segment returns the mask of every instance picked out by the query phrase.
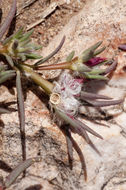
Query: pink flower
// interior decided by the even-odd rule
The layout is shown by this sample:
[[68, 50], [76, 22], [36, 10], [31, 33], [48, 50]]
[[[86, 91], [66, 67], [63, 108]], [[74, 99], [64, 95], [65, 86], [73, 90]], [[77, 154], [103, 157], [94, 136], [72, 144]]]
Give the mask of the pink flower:
[[96, 57], [94, 57], [92, 58], [83, 64], [87, 64], [85, 65], [90, 66], [92, 67], [97, 65], [107, 60], [106, 58]]

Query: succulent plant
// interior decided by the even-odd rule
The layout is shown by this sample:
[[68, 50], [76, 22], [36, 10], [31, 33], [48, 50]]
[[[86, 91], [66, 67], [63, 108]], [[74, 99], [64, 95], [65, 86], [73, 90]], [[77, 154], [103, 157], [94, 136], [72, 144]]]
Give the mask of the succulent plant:
[[[3, 52], [0, 53], [4, 54], [8, 61], [11, 59], [15, 60], [26, 61], [28, 59], [38, 59], [43, 57], [36, 54], [32, 53], [36, 50], [40, 49], [42, 47], [37, 45], [36, 45], [33, 43], [31, 43], [31, 39], [30, 38], [33, 32], [33, 30], [30, 31], [26, 33], [23, 32], [23, 27], [16, 32], [16, 33], [5, 40], [4, 40], [2, 44], [3, 44], [4, 48], [3, 47]], [[8, 63], [12, 64], [12, 60]], [[8, 57], [9, 55], [9, 59]]]

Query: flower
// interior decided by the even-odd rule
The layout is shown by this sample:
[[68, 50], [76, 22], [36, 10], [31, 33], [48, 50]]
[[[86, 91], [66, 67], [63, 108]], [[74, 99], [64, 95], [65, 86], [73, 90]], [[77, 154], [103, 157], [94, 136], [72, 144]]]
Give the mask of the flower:
[[66, 113], [71, 115], [75, 115], [78, 110], [78, 107], [80, 103], [79, 104], [79, 100], [76, 99], [76, 95], [77, 97], [80, 93], [82, 88], [82, 83], [83, 79], [75, 79], [68, 73], [70, 72], [63, 72], [59, 78], [58, 82], [54, 82], [55, 86], [53, 90], [54, 93], [56, 93], [60, 94], [61, 100], [59, 106], [63, 108], [66, 112]]
[[54, 87], [51, 95], [50, 96], [50, 103], [49, 103], [55, 112], [54, 117], [60, 129], [64, 134], [66, 138], [68, 153], [69, 163], [72, 170], [73, 156], [73, 148], [74, 148], [80, 158], [81, 163], [84, 173], [85, 181], [87, 178], [87, 174], [85, 160], [82, 152], [78, 145], [72, 136], [71, 133], [76, 133], [82, 137], [99, 155], [100, 153], [91, 140], [88, 135], [88, 133], [90, 133], [95, 136], [103, 140], [102, 136], [97, 133], [92, 129], [85, 124], [81, 122], [78, 118], [80, 111], [80, 107], [82, 104], [86, 106], [100, 107], [107, 106], [115, 105], [119, 104], [123, 102], [123, 99], [117, 100], [112, 100], [108, 97], [103, 95], [99, 95], [92, 93], [86, 92], [83, 90], [85, 83], [83, 79], [81, 78], [74, 78], [74, 77], [70, 72], [66, 71], [64, 71], [60, 76], [58, 81], [54, 82]]
[[92, 67], [104, 62], [108, 60], [105, 58], [97, 57], [95, 57], [88, 60], [88, 61], [83, 64], [87, 64], [85, 65]]

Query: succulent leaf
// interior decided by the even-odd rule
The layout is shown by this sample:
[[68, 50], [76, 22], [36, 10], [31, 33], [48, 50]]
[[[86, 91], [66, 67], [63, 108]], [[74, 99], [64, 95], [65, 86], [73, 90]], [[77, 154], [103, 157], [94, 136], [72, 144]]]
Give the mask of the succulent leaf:
[[95, 56], [103, 52], [106, 48], [107, 47], [103, 47], [99, 49], [94, 52], [94, 56]]
[[1, 84], [14, 76], [15, 76], [15, 71], [11, 70], [7, 71], [0, 72], [0, 84]]
[[60, 43], [54, 51], [44, 58], [43, 58], [34, 64], [35, 67], [37, 67], [48, 60], [52, 57], [60, 50], [63, 45], [65, 40], [65, 36], [64, 35]]
[[38, 161], [40, 161], [40, 159], [36, 158], [31, 158], [29, 159], [28, 159], [22, 162], [17, 166], [16, 167], [13, 171], [9, 174], [4, 183], [4, 187], [6, 188], [10, 187], [11, 184], [14, 183], [14, 182], [19, 175], [23, 172], [35, 162]]
[[82, 72], [84, 73], [80, 73], [80, 76], [88, 79], [92, 79], [103, 80], [108, 80], [108, 78], [104, 76], [96, 74], [94, 75], [87, 72]]
[[75, 51], [73, 51], [67, 56], [66, 61], [67, 62], [68, 62], [72, 60], [75, 54]]
[[[5, 52], [2, 54], [6, 54], [7, 60], [9, 55], [9, 58], [10, 56], [12, 60], [13, 59], [24, 61], [28, 59], [39, 59], [43, 57], [41, 56], [40, 56], [34, 53], [34, 51], [35, 51], [41, 48], [41, 46], [39, 46], [33, 43], [31, 43], [31, 39], [30, 38], [33, 32], [33, 30], [30, 31], [26, 33], [23, 33], [23, 28], [20, 28], [17, 32], [7, 39], [3, 41], [3, 46], [6, 46]], [[9, 64], [10, 62], [10, 58], [9, 59]]]
[[9, 55], [5, 54], [3, 55], [7, 58], [6, 59], [12, 68], [14, 67], [14, 63], [12, 59]]
[[[21, 36], [19, 42], [23, 42], [29, 39], [32, 34], [34, 30], [30, 30], [30, 31], [26, 33]], [[19, 37], [18, 38], [19, 40]]]
[[20, 71], [17, 71], [16, 83], [17, 93], [18, 107], [18, 111], [20, 124], [20, 128], [22, 143], [23, 156], [23, 160], [26, 160], [26, 151], [25, 136], [25, 113], [24, 104], [24, 100], [22, 91], [21, 80]]
[[89, 48], [82, 52], [82, 53], [79, 58], [80, 62], [85, 62], [92, 58], [94, 56], [95, 52], [95, 51], [102, 43], [102, 41], [100, 41], [98, 42]]
[[26, 58], [35, 59], [39, 59], [43, 57], [36, 54], [32, 53], [27, 54], [29, 53], [27, 53], [25, 54]]

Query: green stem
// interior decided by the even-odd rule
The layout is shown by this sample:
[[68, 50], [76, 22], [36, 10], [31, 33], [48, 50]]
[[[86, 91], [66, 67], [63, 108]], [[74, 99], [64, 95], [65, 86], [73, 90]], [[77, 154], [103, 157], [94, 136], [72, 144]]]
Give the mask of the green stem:
[[54, 85], [50, 82], [40, 76], [40, 75], [33, 71], [34, 70], [24, 65], [21, 65], [20, 63], [19, 69], [20, 69], [29, 77], [38, 85], [43, 89], [44, 89], [47, 94], [50, 95], [52, 92]]
[[64, 69], [68, 69], [72, 70], [72, 66], [74, 63], [75, 65], [78, 59], [78, 57], [75, 57], [74, 59], [70, 61], [57, 64], [55, 64], [43, 66], [36, 67], [37, 70], [49, 70]]

